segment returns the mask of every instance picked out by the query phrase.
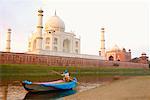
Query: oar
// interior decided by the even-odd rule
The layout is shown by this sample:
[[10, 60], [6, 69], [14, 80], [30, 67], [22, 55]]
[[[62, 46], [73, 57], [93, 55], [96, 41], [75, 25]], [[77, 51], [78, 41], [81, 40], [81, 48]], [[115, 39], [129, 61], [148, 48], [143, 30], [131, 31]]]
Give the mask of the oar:
[[63, 75], [58, 72], [53, 70], [49, 70], [52, 71], [54, 73], [55, 73], [62, 76]]

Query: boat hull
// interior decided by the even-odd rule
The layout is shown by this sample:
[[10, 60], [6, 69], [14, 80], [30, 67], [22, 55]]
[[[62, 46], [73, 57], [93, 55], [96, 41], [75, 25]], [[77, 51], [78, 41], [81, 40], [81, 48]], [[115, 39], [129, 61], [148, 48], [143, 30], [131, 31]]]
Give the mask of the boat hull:
[[77, 84], [77, 80], [74, 80], [70, 82], [65, 82], [62, 80], [58, 80], [57, 82], [55, 81], [51, 82], [47, 82], [33, 83], [29, 81], [23, 81], [22, 84], [25, 89], [26, 90], [30, 92], [44, 92], [49, 91], [64, 90], [69, 90], [75, 88]]
[[43, 92], [50, 91], [59, 90], [55, 88], [50, 86], [48, 87], [43, 86], [38, 84], [26, 84], [22, 83], [23, 87], [24, 85], [25, 90], [29, 91], [30, 92]]

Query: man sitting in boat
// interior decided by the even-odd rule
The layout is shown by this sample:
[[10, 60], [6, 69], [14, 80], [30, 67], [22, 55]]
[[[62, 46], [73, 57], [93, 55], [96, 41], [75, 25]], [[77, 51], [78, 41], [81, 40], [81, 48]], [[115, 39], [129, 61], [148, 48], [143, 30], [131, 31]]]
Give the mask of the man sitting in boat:
[[64, 73], [60, 75], [64, 76], [63, 79], [64, 81], [68, 82], [72, 80], [69, 74], [68, 70], [66, 70], [63, 72]]

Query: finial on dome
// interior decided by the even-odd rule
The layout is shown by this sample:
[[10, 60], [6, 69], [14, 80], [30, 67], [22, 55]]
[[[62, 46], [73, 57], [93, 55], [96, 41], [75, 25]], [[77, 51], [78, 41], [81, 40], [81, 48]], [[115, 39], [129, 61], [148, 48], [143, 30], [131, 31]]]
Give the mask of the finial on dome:
[[57, 16], [56, 12], [56, 8], [55, 11], [55, 16]]

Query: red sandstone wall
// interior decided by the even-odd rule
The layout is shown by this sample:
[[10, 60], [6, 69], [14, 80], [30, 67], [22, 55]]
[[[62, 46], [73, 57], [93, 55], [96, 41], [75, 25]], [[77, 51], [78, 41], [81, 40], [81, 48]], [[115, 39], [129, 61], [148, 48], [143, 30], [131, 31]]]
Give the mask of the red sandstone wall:
[[[80, 58], [66, 57], [55, 56], [41, 55], [30, 54], [20, 53], [14, 53], [0, 52], [0, 64], [39, 64], [43, 65], [58, 66], [76, 66], [87, 67], [85, 66], [94, 67], [116, 67], [133, 68], [148, 68], [148, 64], [143, 64], [127, 62], [110, 61], [108, 61], [89, 59]], [[120, 66], [116, 66], [116, 64], [118, 65]]]
[[113, 67], [126, 68], [149, 68], [148, 64], [136, 63], [131, 62], [127, 62], [113, 61], [99, 61], [102, 63], [99, 65], [106, 67], [110, 67], [108, 66]]

